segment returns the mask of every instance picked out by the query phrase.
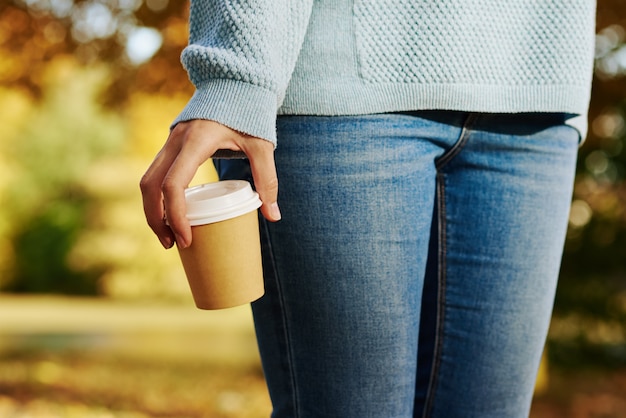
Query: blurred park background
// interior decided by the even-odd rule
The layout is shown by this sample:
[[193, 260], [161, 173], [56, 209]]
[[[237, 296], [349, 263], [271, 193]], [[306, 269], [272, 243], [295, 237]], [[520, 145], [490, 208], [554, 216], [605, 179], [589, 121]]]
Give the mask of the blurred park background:
[[[0, 417], [268, 417], [270, 406], [261, 371], [248, 307], [209, 313], [195, 309], [175, 251], [164, 251], [145, 224], [138, 187], [139, 178], [168, 134], [169, 125], [193, 90], [178, 60], [187, 39], [187, 1], [158, 0], [2, 0], [0, 8]], [[626, 143], [626, 0], [598, 0], [596, 62], [587, 141], [581, 149], [561, 278], [550, 333], [533, 408], [532, 417], [626, 417]], [[215, 180], [214, 171], [207, 165], [193, 183]]]

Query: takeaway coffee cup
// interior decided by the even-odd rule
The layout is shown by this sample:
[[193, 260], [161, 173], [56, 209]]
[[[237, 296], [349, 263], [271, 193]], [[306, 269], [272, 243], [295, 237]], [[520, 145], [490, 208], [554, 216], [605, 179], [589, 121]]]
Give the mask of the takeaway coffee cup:
[[264, 293], [257, 209], [261, 206], [261, 201], [247, 181], [229, 180], [205, 184], [187, 189], [185, 193], [188, 219], [192, 227], [192, 244], [184, 249], [178, 248], [179, 253], [191, 290], [196, 306], [201, 309], [219, 309], [232, 307], [251, 302], [261, 297]]

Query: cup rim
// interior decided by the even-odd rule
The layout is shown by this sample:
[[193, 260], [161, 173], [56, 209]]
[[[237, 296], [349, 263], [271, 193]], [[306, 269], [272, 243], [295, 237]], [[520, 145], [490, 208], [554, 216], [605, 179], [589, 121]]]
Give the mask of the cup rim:
[[203, 184], [185, 189], [185, 195], [187, 210], [186, 216], [189, 221], [191, 226], [195, 226], [219, 222], [237, 217], [259, 208], [262, 204], [257, 193], [253, 191], [249, 182], [244, 180], [225, 180], [221, 181]]

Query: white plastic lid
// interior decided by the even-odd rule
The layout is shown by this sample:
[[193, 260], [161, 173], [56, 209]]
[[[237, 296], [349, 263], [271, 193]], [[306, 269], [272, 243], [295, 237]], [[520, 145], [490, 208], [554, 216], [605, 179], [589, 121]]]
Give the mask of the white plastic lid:
[[192, 226], [208, 224], [226, 220], [240, 216], [259, 208], [262, 204], [257, 193], [252, 190], [249, 182], [242, 180], [225, 180], [201, 185], [186, 189], [185, 191], [187, 211], [187, 218]]

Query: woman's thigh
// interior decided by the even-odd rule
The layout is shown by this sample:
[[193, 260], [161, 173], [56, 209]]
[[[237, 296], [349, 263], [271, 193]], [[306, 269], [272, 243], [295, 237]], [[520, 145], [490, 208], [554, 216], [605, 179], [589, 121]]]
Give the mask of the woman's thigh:
[[478, 115], [466, 126], [464, 143], [455, 154], [438, 161], [437, 209], [438, 227], [436, 251], [431, 252], [432, 263], [426, 278], [428, 282], [424, 297], [436, 301], [437, 316], [430, 316], [433, 333], [421, 336], [420, 344], [432, 344], [431, 379], [424, 417], [527, 417], [536, 375], [550, 319], [567, 225], [579, 135], [574, 129], [559, 122], [555, 115]]
[[462, 114], [451, 115], [455, 124], [398, 114], [354, 117], [285, 117], [278, 121], [279, 146], [276, 151], [282, 221], [267, 225], [266, 264], [267, 295], [253, 306], [264, 367], [277, 416], [322, 417], [405, 417], [412, 416], [419, 327], [420, 303], [433, 209], [436, 176], [435, 158], [442, 153], [441, 142], [452, 142], [459, 136]]
[[[284, 218], [276, 224], [262, 223], [266, 295], [253, 305], [258, 342], [276, 417], [420, 417], [525, 416], [550, 315], [565, 230], [577, 143], [576, 133], [553, 117], [474, 115], [450, 112], [420, 112], [410, 115], [388, 115], [349, 117], [280, 117], [276, 158], [280, 187], [279, 201]], [[222, 162], [217, 165], [222, 178], [250, 178], [242, 162]]]

